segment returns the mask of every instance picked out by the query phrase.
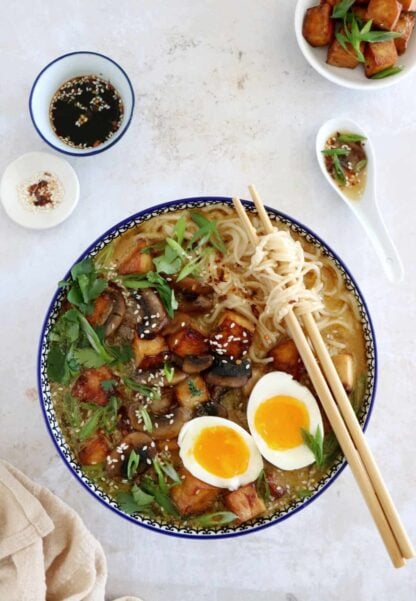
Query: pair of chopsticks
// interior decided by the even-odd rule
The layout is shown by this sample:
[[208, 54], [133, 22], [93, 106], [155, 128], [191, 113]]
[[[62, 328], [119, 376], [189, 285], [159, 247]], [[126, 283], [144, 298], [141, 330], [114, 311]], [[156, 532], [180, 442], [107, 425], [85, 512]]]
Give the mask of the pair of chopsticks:
[[[389, 493], [346, 393], [312, 314], [302, 315], [303, 324], [315, 352], [315, 356], [295, 313], [290, 309], [285, 319], [285, 324], [294, 341], [326, 414], [382, 538], [394, 566], [398, 568], [405, 565], [406, 560], [415, 557], [415, 552], [402, 523], [400, 517]], [[273, 225], [254, 186], [249, 186], [250, 193], [256, 207], [261, 222], [267, 234], [273, 232]], [[258, 242], [258, 236], [239, 198], [232, 198], [235, 208], [250, 237], [252, 243], [256, 246]]]

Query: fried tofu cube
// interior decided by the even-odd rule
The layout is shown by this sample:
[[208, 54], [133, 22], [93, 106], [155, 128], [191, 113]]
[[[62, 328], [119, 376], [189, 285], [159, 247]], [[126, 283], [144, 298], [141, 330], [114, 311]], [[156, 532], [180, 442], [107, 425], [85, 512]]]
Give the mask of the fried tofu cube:
[[211, 349], [214, 353], [227, 356], [233, 359], [238, 359], [247, 354], [252, 341], [253, 334], [255, 330], [255, 325], [245, 318], [234, 311], [225, 311], [214, 333], [211, 337], [210, 342]]
[[402, 37], [394, 39], [394, 41], [398, 55], [404, 54], [406, 50], [415, 25], [415, 16], [410, 13], [402, 12], [400, 17], [395, 28], [395, 31], [400, 33]]
[[[358, 66], [359, 62], [357, 55], [350, 43], [346, 43], [347, 50], [344, 49], [336, 38], [334, 40], [328, 49], [327, 58], [327, 64], [338, 67], [354, 69]], [[364, 43], [361, 43], [360, 46], [362, 53], [364, 49]]]
[[269, 351], [268, 356], [273, 358], [272, 367], [279, 371], [283, 371], [290, 374], [295, 378], [299, 377], [303, 367], [298, 350], [293, 340], [289, 339], [281, 342]]
[[183, 468], [179, 471], [182, 482], [178, 485], [171, 488], [171, 497], [179, 512], [183, 516], [202, 513], [210, 509], [212, 505], [222, 492], [221, 489], [203, 482], [196, 478], [185, 469]]
[[135, 274], [133, 273], [142, 274], [153, 270], [153, 265], [152, 256], [148, 253], [142, 252], [147, 246], [147, 242], [144, 240], [138, 240], [132, 252], [125, 258], [121, 262], [118, 267], [118, 273], [122, 275]]
[[373, 25], [377, 28], [390, 31], [394, 29], [399, 19], [402, 8], [402, 4], [396, 0], [370, 0], [367, 9], [366, 18], [373, 21]]
[[253, 484], [249, 484], [238, 489], [226, 495], [224, 499], [224, 502], [228, 509], [237, 515], [240, 523], [251, 520], [265, 512], [266, 507], [262, 499], [257, 494], [255, 486]]
[[89, 323], [94, 326], [99, 326], [103, 324], [107, 319], [111, 313], [113, 306], [113, 297], [107, 292], [103, 292], [99, 297], [95, 299], [93, 307], [93, 311], [87, 317]]
[[178, 331], [169, 335], [168, 340], [168, 345], [170, 350], [181, 358], [183, 358], [189, 355], [199, 355], [209, 353], [209, 346], [208, 341], [203, 334], [188, 324], [184, 324], [184, 326]]
[[351, 392], [353, 387], [355, 376], [353, 357], [350, 354], [345, 353], [339, 354], [332, 357], [334, 365], [341, 381], [344, 387], [347, 392]]
[[104, 366], [103, 367], [86, 369], [76, 380], [72, 388], [72, 395], [82, 402], [87, 402], [102, 406], [107, 404], [110, 394], [112, 394], [109, 390], [105, 391], [102, 386], [102, 382], [114, 379], [114, 375], [110, 369]]
[[394, 66], [397, 60], [398, 56], [395, 44], [393, 40], [388, 41], [372, 43], [367, 44], [364, 54], [365, 58], [365, 75], [369, 78], [383, 70]]
[[162, 336], [156, 336], [155, 338], [147, 340], [145, 339], [141, 339], [136, 333], [132, 346], [136, 368], [147, 369], [151, 369], [160, 367], [164, 364], [165, 358], [169, 352], [169, 348], [165, 340]]
[[196, 375], [187, 378], [175, 386], [175, 394], [177, 402], [183, 407], [192, 409], [198, 405], [209, 400], [209, 393], [204, 380], [200, 375]]
[[100, 433], [87, 440], [79, 452], [78, 457], [80, 464], [86, 466], [97, 465], [103, 463], [110, 451], [110, 447], [107, 440], [103, 434]]
[[334, 36], [334, 22], [331, 17], [332, 11], [332, 6], [327, 3], [309, 8], [306, 12], [303, 24], [303, 35], [310, 45], [317, 47], [325, 46], [331, 43]]

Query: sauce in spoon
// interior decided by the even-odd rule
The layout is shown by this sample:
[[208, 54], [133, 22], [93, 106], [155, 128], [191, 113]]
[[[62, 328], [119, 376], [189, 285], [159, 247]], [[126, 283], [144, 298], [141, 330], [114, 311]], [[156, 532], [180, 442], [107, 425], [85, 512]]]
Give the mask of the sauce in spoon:
[[343, 193], [351, 200], [359, 200], [363, 194], [366, 185], [368, 160], [364, 145], [366, 138], [358, 134], [347, 132], [336, 132], [326, 140], [325, 146], [321, 153], [324, 155], [326, 170]]

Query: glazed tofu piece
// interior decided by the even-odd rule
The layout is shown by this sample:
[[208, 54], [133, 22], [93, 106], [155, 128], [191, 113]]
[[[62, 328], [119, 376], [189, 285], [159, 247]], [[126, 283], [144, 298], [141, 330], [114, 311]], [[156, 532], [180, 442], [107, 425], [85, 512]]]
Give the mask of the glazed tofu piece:
[[162, 336], [156, 336], [155, 338], [148, 340], [139, 338], [136, 333], [132, 346], [136, 367], [143, 369], [154, 369], [162, 367], [169, 351], [168, 345]]
[[226, 311], [222, 317], [215, 331], [210, 340], [210, 344], [212, 352], [229, 357], [233, 360], [239, 359], [247, 354], [256, 327], [244, 317], [233, 311]]
[[394, 30], [401, 33], [401, 37], [394, 40], [394, 41], [398, 55], [404, 54], [406, 50], [415, 25], [415, 15], [403, 11], [400, 17]]
[[367, 10], [366, 16], [367, 20], [372, 20], [375, 28], [386, 30], [394, 30], [400, 16], [402, 5], [398, 0], [370, 0]]
[[398, 56], [395, 44], [393, 40], [389, 40], [391, 41], [371, 43], [367, 44], [364, 54], [365, 58], [365, 73], [367, 77], [371, 77], [383, 70], [394, 66], [397, 60]]
[[293, 340], [289, 339], [281, 342], [269, 351], [268, 356], [273, 358], [272, 367], [279, 371], [283, 371], [290, 374], [295, 378], [299, 376], [302, 369], [302, 365], [299, 353]]
[[103, 463], [106, 459], [107, 456], [110, 451], [110, 447], [107, 440], [104, 435], [100, 433], [87, 440], [79, 452], [78, 458], [81, 465], [97, 465]]
[[325, 46], [331, 43], [334, 36], [334, 23], [331, 17], [332, 11], [332, 7], [328, 2], [320, 5], [309, 8], [306, 12], [303, 25], [303, 35], [310, 45], [317, 47]]
[[191, 326], [184, 323], [182, 328], [178, 331], [169, 335], [168, 340], [169, 349], [181, 358], [191, 355], [201, 355], [209, 352], [209, 346], [208, 341], [203, 334]]
[[240, 523], [251, 520], [265, 512], [266, 507], [262, 499], [257, 494], [254, 484], [249, 484], [238, 489], [226, 495], [224, 499], [224, 502], [228, 509], [237, 515]]
[[118, 270], [119, 274], [126, 275], [135, 273], [142, 274], [153, 270], [153, 264], [152, 257], [149, 253], [141, 252], [147, 247], [147, 242], [143, 240], [139, 240], [131, 253], [119, 263]]
[[205, 382], [201, 376], [198, 375], [187, 378], [175, 386], [175, 396], [178, 403], [183, 407], [191, 409], [202, 403], [203, 403], [209, 400], [209, 393]]
[[[327, 64], [338, 67], [344, 68], [348, 68], [353, 69], [357, 67], [359, 63], [356, 53], [352, 47], [351, 44], [347, 43], [346, 46], [348, 50], [345, 50], [338, 41], [339, 40], [335, 39], [334, 40], [328, 49], [327, 58]], [[364, 50], [364, 43], [360, 43], [360, 48], [363, 53]]]
[[220, 496], [221, 489], [203, 482], [196, 478], [184, 468], [179, 471], [182, 482], [178, 485], [171, 488], [171, 497], [179, 512], [183, 516], [202, 513], [210, 509], [213, 503]]
[[113, 393], [109, 391], [105, 391], [102, 386], [103, 381], [114, 379], [114, 375], [110, 369], [104, 366], [103, 367], [86, 369], [76, 380], [72, 388], [72, 395], [82, 402], [87, 402], [102, 406], [107, 404], [109, 397]]
[[342, 354], [335, 355], [332, 359], [337, 372], [344, 387], [347, 392], [351, 392], [353, 388], [355, 376], [354, 371], [354, 367], [353, 358], [350, 354], [344, 353]]

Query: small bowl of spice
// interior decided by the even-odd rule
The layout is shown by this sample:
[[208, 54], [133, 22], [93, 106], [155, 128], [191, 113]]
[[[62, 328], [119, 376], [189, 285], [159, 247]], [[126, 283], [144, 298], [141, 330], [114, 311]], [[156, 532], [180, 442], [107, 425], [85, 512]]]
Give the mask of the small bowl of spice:
[[113, 146], [125, 133], [131, 122], [134, 106], [134, 92], [129, 78], [121, 66], [108, 57], [98, 53], [86, 51], [79, 51], [60, 56], [45, 67], [38, 75], [32, 87], [29, 102], [30, 115], [35, 128], [44, 141], [57, 150], [66, 154], [77, 156], [86, 156], [96, 154]]
[[79, 182], [76, 173], [66, 160], [48, 153], [40, 152], [31, 152], [23, 155], [9, 164], [2, 177], [0, 185], [0, 195], [3, 206], [8, 216], [19, 225], [34, 229], [44, 229], [53, 227], [64, 221], [73, 211], [79, 200]]

